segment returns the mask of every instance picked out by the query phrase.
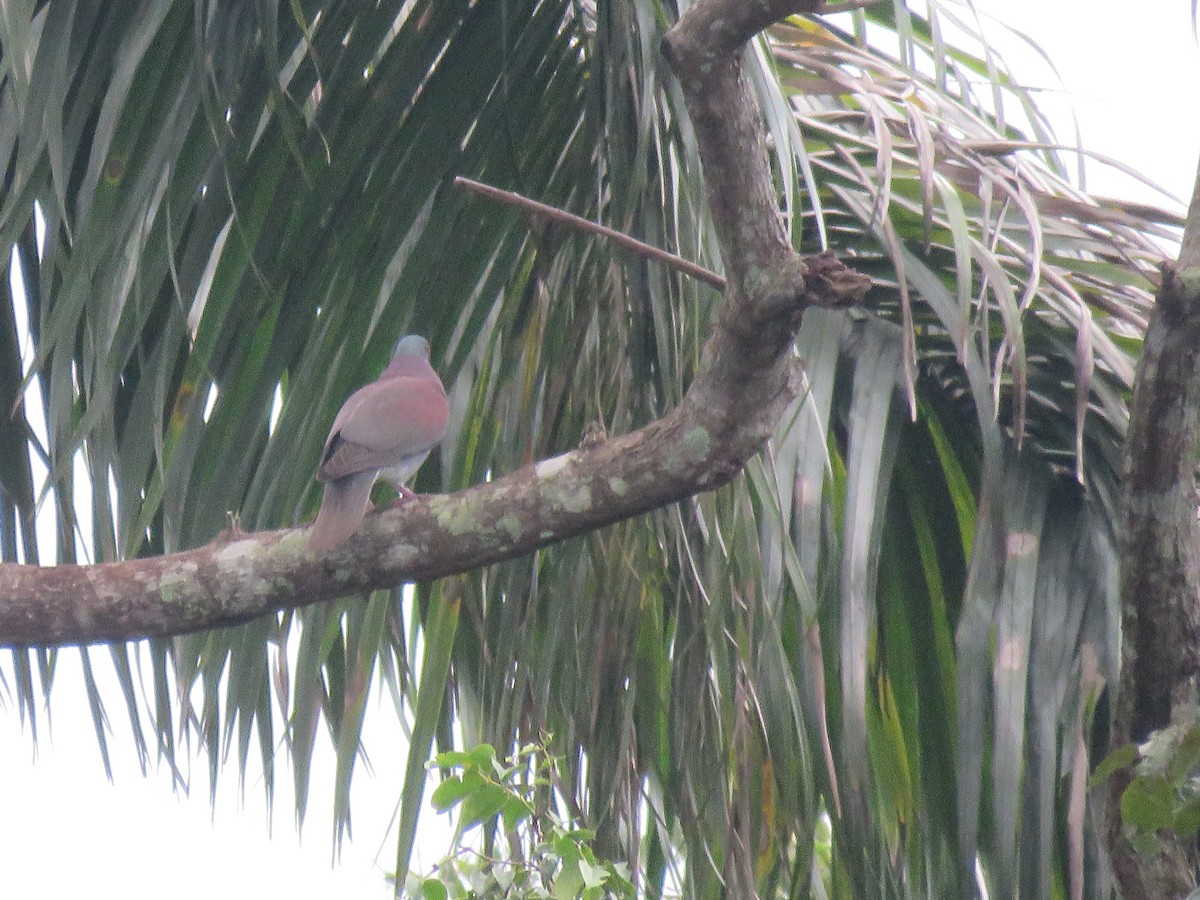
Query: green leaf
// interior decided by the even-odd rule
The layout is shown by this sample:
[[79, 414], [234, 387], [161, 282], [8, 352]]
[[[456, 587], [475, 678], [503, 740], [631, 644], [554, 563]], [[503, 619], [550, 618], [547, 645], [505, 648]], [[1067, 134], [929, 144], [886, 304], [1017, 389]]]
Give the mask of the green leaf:
[[490, 744], [482, 743], [468, 751], [468, 756], [472, 764], [483, 770], [490, 770], [496, 759], [496, 753], [494, 748]]
[[512, 830], [535, 814], [535, 809], [528, 801], [510, 793], [505, 799], [501, 810], [504, 826], [508, 830]]
[[452, 775], [443, 780], [433, 791], [431, 797], [431, 803], [438, 811], [443, 812], [454, 806], [469, 792], [463, 778], [457, 775]]
[[578, 864], [579, 872], [584, 884], [585, 889], [593, 889], [602, 887], [605, 883], [607, 878], [607, 872], [603, 866], [596, 865], [585, 860], [581, 859]]
[[1163, 828], [1171, 828], [1175, 823], [1175, 799], [1173, 789], [1166, 778], [1158, 775], [1135, 777], [1123, 793], [1120, 802], [1122, 821], [1126, 824], [1153, 831]]
[[1200, 767], [1200, 726], [1193, 725], [1186, 732], [1180, 740], [1170, 758], [1168, 766], [1168, 777], [1177, 788], [1187, 780], [1194, 777]]
[[1174, 821], [1171, 826], [1172, 830], [1180, 836], [1185, 838], [1195, 835], [1200, 829], [1200, 796], [1193, 796], [1176, 809]]
[[464, 832], [477, 825], [491, 822], [504, 807], [509, 796], [508, 792], [501, 786], [482, 782], [477, 788], [471, 791], [464, 797], [460, 814], [460, 829]]
[[1095, 768], [1089, 780], [1089, 788], [1097, 787], [1105, 781], [1115, 772], [1133, 765], [1138, 757], [1138, 747], [1130, 742], [1111, 751]]
[[434, 763], [437, 768], [444, 768], [465, 767], [469, 764], [473, 764], [474, 760], [473, 756], [469, 752], [451, 750], [441, 752], [435, 755], [434, 759]]
[[563, 859], [561, 867], [554, 880], [552, 888], [552, 896], [557, 900], [575, 900], [584, 887], [584, 881], [579, 868], [580, 862], [577, 858]]

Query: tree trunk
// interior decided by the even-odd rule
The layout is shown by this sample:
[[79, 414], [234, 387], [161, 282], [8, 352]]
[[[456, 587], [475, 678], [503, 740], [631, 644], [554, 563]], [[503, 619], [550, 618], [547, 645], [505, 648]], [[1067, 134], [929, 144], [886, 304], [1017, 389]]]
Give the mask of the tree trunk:
[[[1111, 746], [1145, 742], [1152, 732], [1170, 726], [1181, 703], [1189, 701], [1190, 689], [1200, 668], [1200, 554], [1197, 546], [1196, 457], [1200, 425], [1200, 180], [1198, 176], [1176, 265], [1163, 267], [1162, 281], [1148, 329], [1135, 381], [1126, 455], [1126, 472], [1120, 528], [1122, 580], [1123, 652]], [[1138, 854], [1120, 817], [1120, 799], [1133, 774], [1123, 770], [1109, 782], [1108, 843], [1121, 893], [1126, 899], [1184, 897], [1195, 885], [1195, 841], [1161, 828], [1159, 845], [1153, 854]]]

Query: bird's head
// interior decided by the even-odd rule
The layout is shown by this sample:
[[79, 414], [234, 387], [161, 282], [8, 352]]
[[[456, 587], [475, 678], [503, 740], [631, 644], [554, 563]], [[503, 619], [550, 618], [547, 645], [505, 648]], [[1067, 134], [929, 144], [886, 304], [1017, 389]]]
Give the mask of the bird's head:
[[421, 335], [411, 334], [403, 337], [397, 343], [393, 356], [396, 357], [409, 356], [429, 358], [431, 350], [428, 340]]
[[430, 343], [421, 335], [410, 334], [403, 337], [397, 344], [390, 362], [382, 377], [407, 376], [416, 376], [427, 377], [434, 374], [430, 364]]

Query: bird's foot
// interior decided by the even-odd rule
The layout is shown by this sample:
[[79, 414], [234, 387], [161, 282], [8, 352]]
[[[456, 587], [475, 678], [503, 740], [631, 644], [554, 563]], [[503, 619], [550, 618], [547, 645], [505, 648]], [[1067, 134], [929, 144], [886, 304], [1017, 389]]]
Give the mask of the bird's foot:
[[228, 526], [220, 531], [214, 543], [223, 544], [228, 543], [241, 537], [246, 533], [242, 527], [239, 513], [235, 511], [227, 511]]
[[400, 506], [406, 502], [413, 499], [417, 496], [413, 491], [403, 484], [395, 485], [399, 495], [392, 505], [396, 507]]

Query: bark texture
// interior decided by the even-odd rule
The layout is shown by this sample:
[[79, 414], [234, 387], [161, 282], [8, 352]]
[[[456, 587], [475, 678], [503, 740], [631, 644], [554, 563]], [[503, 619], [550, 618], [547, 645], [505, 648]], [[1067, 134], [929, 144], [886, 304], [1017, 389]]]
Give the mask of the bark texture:
[[[1123, 633], [1122, 667], [1113, 732], [1113, 746], [1143, 742], [1154, 731], [1171, 725], [1176, 704], [1185, 701], [1200, 669], [1200, 555], [1198, 551], [1196, 457], [1200, 428], [1200, 180], [1198, 176], [1176, 265], [1165, 267], [1135, 380], [1127, 447], [1121, 533]], [[1138, 854], [1123, 831], [1120, 819], [1120, 797], [1130, 780], [1128, 771], [1113, 778], [1109, 786], [1109, 846], [1123, 898], [1183, 897], [1195, 886], [1195, 842], [1161, 831], [1161, 843], [1153, 857]]]
[[799, 387], [791, 346], [803, 312], [809, 306], [845, 307], [862, 300], [870, 281], [828, 256], [800, 258], [783, 232], [768, 163], [764, 128], [740, 60], [745, 43], [760, 30], [788, 14], [816, 9], [817, 1], [700, 0], [664, 39], [664, 51], [682, 84], [694, 122], [727, 279], [717, 324], [704, 350], [700, 371], [678, 408], [634, 433], [575, 450], [456, 494], [423, 497], [375, 515], [345, 544], [319, 555], [305, 549], [306, 529], [249, 534], [228, 532], [212, 544], [186, 552], [107, 565], [47, 567], [0, 565], [0, 646], [57, 645], [172, 635], [236, 624], [260, 615], [408, 580], [433, 578], [508, 559], [729, 482], [764, 443]]

